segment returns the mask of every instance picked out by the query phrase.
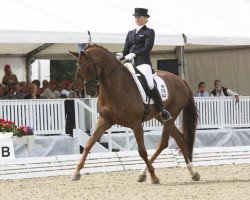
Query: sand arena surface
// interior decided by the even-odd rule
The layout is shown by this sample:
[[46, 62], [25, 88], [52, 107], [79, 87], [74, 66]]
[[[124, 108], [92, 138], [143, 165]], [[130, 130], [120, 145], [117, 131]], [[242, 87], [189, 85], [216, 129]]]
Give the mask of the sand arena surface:
[[23, 200], [32, 199], [39, 200], [41, 199], [46, 200], [51, 199], [55, 200], [70, 199], [93, 199], [97, 200], [115, 199], [117, 200], [122, 199], [159, 199], [157, 200], [168, 199], [170, 200], [175, 199], [203, 199], [201, 200], [210, 199], [225, 199], [229, 200], [236, 199], [250, 199], [250, 165], [225, 165], [221, 166], [217, 166], [201, 167], [197, 168], [201, 175], [201, 182], [192, 182], [187, 168], [174, 168], [156, 169], [156, 173], [160, 180], [160, 185], [151, 185], [149, 179], [144, 183], [138, 183], [137, 180], [139, 171], [129, 171], [102, 173], [90, 174], [83, 174], [81, 180], [73, 183], [67, 176], [53, 177], [30, 179], [0, 181], [0, 200]]

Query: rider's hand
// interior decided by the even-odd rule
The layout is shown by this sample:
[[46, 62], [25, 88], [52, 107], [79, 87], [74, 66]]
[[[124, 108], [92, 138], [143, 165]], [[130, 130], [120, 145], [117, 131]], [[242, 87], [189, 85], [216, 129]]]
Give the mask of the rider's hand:
[[125, 59], [130, 61], [131, 60], [136, 56], [134, 53], [129, 53], [129, 54], [125, 56]]
[[121, 60], [123, 57], [123, 53], [117, 53], [116, 56], [117, 60]]

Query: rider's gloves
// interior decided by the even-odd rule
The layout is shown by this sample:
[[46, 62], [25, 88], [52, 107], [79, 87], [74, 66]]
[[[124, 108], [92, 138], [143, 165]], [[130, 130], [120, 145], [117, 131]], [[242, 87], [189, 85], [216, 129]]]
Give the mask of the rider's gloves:
[[134, 53], [129, 53], [129, 54], [125, 56], [125, 59], [130, 61], [131, 60], [136, 56]]
[[123, 53], [117, 53], [116, 56], [117, 60], [121, 60], [123, 57]]

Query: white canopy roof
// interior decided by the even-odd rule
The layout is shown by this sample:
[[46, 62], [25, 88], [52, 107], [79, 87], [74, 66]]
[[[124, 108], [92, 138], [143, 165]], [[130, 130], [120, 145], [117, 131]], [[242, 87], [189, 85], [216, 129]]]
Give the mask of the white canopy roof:
[[[39, 51], [38, 55], [55, 54], [64, 54], [71, 50], [77, 50], [77, 43], [88, 43], [88, 38], [87, 31], [90, 31], [92, 35], [92, 42], [104, 45], [111, 51], [121, 51], [127, 32], [135, 27], [134, 20], [132, 15], [135, 7], [144, 7], [149, 9], [150, 16], [148, 26], [154, 29], [156, 33], [156, 38], [154, 50], [171, 50], [175, 47], [187, 44], [187, 48], [198, 48], [198, 45], [250, 45], [250, 0], [244, 0], [178, 0], [128, 0], [124, 1], [110, 0], [35, 0], [1, 0], [0, 17], [0, 54], [26, 54], [46, 43], [57, 43]], [[185, 42], [182, 33], [187, 37]]]

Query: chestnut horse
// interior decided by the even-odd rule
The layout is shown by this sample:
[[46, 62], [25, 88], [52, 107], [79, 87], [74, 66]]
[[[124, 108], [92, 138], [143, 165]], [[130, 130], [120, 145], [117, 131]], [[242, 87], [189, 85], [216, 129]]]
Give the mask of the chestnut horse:
[[[80, 53], [74, 52], [70, 52], [77, 60], [78, 66], [85, 81], [86, 92], [92, 96], [96, 95], [99, 90], [98, 101], [98, 105], [99, 117], [94, 132], [86, 144], [80, 159], [71, 177], [74, 180], [80, 180], [80, 171], [84, 166], [88, 154], [92, 147], [101, 137], [104, 131], [105, 131], [115, 124], [130, 128], [133, 130], [138, 146], [139, 154], [146, 164], [146, 166], [140, 173], [138, 181], [142, 182], [146, 180], [146, 168], [149, 171], [152, 183], [159, 183], [159, 178], [155, 175], [155, 171], [152, 164], [157, 157], [168, 145], [169, 136], [173, 137], [178, 145], [183, 155], [188, 168], [191, 175], [192, 179], [198, 181], [200, 177], [199, 173], [193, 169], [192, 158], [193, 147], [197, 122], [197, 112], [192, 93], [187, 84], [179, 77], [171, 73], [163, 71], [157, 71], [157, 73], [166, 83], [169, 93], [169, 99], [163, 104], [172, 115], [172, 119], [163, 124], [163, 132], [158, 146], [153, 156], [149, 160], [144, 143], [144, 139], [142, 121], [144, 110], [144, 104], [136, 84], [131, 74], [108, 50], [100, 46], [94, 44], [86, 47], [85, 51]], [[154, 105], [150, 105], [150, 114], [143, 120], [146, 121], [155, 118], [162, 122], [158, 111]], [[173, 123], [183, 109], [183, 113], [182, 134]]]

